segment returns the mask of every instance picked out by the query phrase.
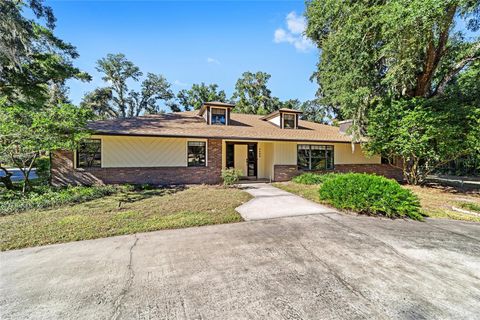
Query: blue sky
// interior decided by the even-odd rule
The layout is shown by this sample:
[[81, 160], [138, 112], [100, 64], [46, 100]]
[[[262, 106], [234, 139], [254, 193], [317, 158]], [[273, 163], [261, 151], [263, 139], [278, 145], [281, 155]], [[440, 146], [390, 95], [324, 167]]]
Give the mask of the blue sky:
[[305, 100], [314, 98], [317, 85], [309, 81], [318, 59], [318, 50], [302, 37], [304, 1], [178, 1], [73, 1], [47, 0], [46, 4], [52, 7], [57, 18], [56, 34], [77, 47], [80, 57], [74, 64], [94, 77], [90, 84], [70, 80], [70, 96], [74, 103], [78, 103], [84, 93], [103, 85], [100, 74], [95, 71], [95, 62], [109, 53], [123, 53], [144, 71], [163, 74], [173, 85], [174, 92], [187, 87], [194, 83], [217, 83], [230, 97], [236, 81], [244, 71], [265, 71], [272, 75], [269, 84], [272, 94], [282, 99], [296, 98]]

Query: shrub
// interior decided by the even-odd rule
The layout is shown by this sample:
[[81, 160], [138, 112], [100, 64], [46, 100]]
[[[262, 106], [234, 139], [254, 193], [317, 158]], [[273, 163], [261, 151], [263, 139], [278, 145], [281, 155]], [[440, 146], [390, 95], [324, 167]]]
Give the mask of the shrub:
[[293, 178], [292, 181], [296, 183], [310, 185], [319, 184], [323, 183], [327, 180], [336, 176], [338, 174], [330, 173], [322, 174], [308, 173], [304, 173], [300, 175]]
[[35, 163], [36, 171], [40, 183], [47, 184], [49, 184], [48, 183], [50, 179], [50, 158], [47, 156], [37, 158]]
[[338, 175], [328, 180], [319, 188], [320, 199], [324, 200], [336, 207], [342, 209], [349, 209], [364, 214], [380, 214], [392, 218], [407, 216], [416, 220], [423, 220], [420, 210], [419, 200], [411, 191], [404, 188], [396, 181], [380, 176], [367, 174], [351, 173]]
[[40, 209], [59, 206], [71, 203], [78, 203], [91, 200], [115, 193], [118, 189], [113, 186], [95, 186], [91, 187], [77, 186], [71, 186], [64, 188], [54, 188], [46, 186], [38, 186], [31, 192], [24, 194], [17, 192], [13, 192], [3, 193], [0, 198], [0, 215], [5, 215], [33, 209]]
[[238, 182], [239, 179], [242, 173], [242, 171], [238, 169], [232, 168], [226, 168], [228, 169], [223, 169], [221, 174], [223, 181], [224, 185], [228, 186]]

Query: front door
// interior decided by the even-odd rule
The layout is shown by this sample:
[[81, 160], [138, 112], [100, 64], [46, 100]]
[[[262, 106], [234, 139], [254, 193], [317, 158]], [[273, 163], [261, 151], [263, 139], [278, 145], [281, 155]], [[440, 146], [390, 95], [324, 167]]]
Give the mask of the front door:
[[241, 172], [241, 176], [244, 177], [248, 175], [248, 164], [247, 166], [248, 160], [247, 162], [248, 154], [248, 149], [246, 144], [235, 144], [234, 147], [234, 168], [240, 170]]
[[249, 143], [248, 146], [247, 168], [247, 173], [248, 177], [256, 177], [257, 175], [257, 144], [255, 143]]
[[226, 147], [226, 167], [239, 169], [242, 173], [241, 172], [242, 177], [246, 177], [255, 178], [257, 175], [257, 143], [239, 143], [227, 142]]

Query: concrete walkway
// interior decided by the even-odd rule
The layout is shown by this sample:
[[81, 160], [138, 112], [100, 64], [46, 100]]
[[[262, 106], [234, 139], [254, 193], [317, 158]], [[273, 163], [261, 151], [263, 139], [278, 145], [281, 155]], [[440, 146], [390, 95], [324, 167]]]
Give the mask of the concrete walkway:
[[244, 190], [255, 197], [255, 198], [235, 209], [238, 211], [245, 220], [259, 220], [283, 217], [327, 213], [333, 213], [338, 212], [331, 208], [321, 205], [275, 187], [266, 183], [255, 183], [251, 184], [242, 184]]

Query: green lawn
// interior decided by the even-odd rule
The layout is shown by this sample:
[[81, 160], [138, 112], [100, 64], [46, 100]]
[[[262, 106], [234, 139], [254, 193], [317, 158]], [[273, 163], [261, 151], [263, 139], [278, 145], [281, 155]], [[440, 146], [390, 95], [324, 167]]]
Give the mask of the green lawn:
[[[436, 186], [436, 187], [403, 186], [413, 191], [419, 197], [422, 208], [422, 212], [426, 215], [432, 218], [443, 218], [469, 221], [480, 222], [480, 215], [468, 214], [453, 210], [452, 207], [461, 208], [475, 212], [475, 210], [480, 204], [480, 193], [469, 191], [462, 191], [449, 187]], [[275, 183], [274, 186], [284, 190], [298, 195], [315, 202], [322, 203], [319, 198], [318, 191], [320, 185], [307, 185], [289, 182], [283, 183]]]
[[234, 209], [248, 200], [252, 197], [239, 189], [214, 186], [194, 186], [183, 189], [157, 189], [123, 192], [86, 202], [47, 210], [32, 210], [0, 217], [0, 251], [56, 243], [90, 239], [157, 230], [190, 227], [243, 221], [241, 217]]

